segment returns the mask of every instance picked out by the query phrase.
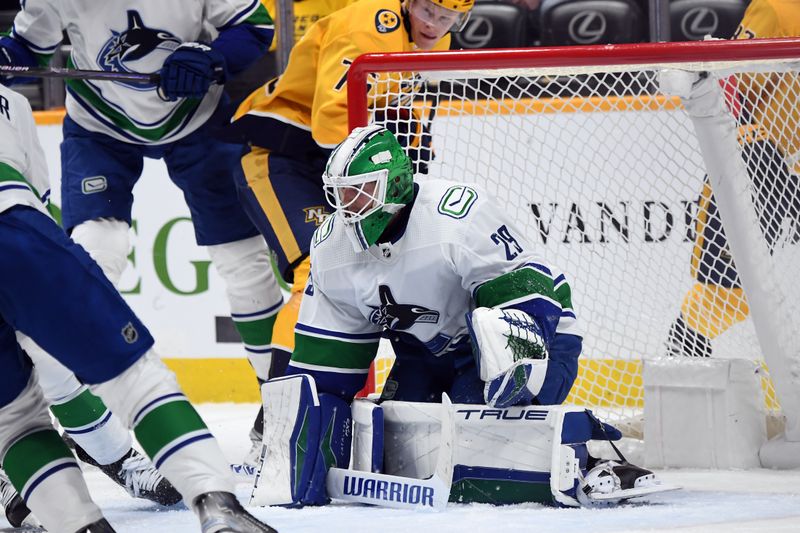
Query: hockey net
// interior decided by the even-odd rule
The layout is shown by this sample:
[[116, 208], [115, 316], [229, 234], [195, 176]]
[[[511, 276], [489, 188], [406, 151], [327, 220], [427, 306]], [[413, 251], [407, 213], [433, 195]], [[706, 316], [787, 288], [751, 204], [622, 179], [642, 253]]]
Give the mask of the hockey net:
[[[781, 406], [767, 367], [780, 360], [780, 372], [792, 374], [781, 386], [799, 388], [800, 288], [794, 277], [800, 254], [798, 221], [800, 157], [797, 64], [799, 40], [785, 40], [718, 42], [371, 55], [357, 59], [348, 76], [351, 127], [381, 121], [415, 147], [423, 127], [430, 130], [433, 158], [421, 180], [436, 177], [479, 183], [490, 191], [543, 257], [565, 271], [572, 285], [574, 306], [585, 332], [579, 375], [567, 402], [591, 406], [638, 437], [643, 406], [642, 359], [674, 355], [764, 359], [764, 336], [772, 339], [770, 365], [762, 364], [766, 409], [777, 415]], [[662, 92], [658, 74], [669, 68], [705, 73], [717, 80], [732, 125], [740, 132], [727, 158], [742, 158], [749, 182], [739, 192], [751, 213], [722, 208], [751, 229], [743, 231], [760, 242], [737, 246], [765, 251], [750, 261], [750, 275], [762, 280], [758, 306], [744, 296], [727, 240], [719, 239], [726, 225], [712, 204], [707, 167], [695, 129], [679, 97]], [[375, 366], [375, 390], [379, 392], [391, 364], [391, 352], [384, 348]], [[762, 316], [760, 331], [754, 317], [757, 307]]]

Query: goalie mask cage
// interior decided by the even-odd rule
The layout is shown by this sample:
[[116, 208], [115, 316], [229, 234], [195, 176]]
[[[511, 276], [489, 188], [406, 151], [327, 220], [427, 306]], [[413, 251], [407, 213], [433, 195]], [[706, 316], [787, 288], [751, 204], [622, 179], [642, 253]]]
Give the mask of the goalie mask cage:
[[[350, 128], [378, 121], [396, 132], [418, 160], [428, 158], [425, 135], [429, 131], [432, 155], [427, 174], [416, 174], [418, 181], [436, 177], [482, 184], [509, 215], [541, 256], [565, 272], [573, 288], [573, 304], [585, 333], [578, 377], [567, 402], [589, 406], [637, 437], [643, 410], [642, 359], [660, 357], [732, 357], [762, 360], [765, 407], [780, 421], [783, 404], [790, 440], [800, 440], [797, 420], [800, 390], [800, 284], [794, 279], [798, 263], [800, 139], [796, 61], [800, 54], [800, 39], [755, 40], [364, 55], [358, 58], [347, 73]], [[719, 102], [716, 119], [692, 118], [680, 97], [661, 91], [664, 69], [701, 73], [701, 79], [711, 78]], [[383, 351], [375, 366], [375, 386], [379, 391], [392, 358]]]

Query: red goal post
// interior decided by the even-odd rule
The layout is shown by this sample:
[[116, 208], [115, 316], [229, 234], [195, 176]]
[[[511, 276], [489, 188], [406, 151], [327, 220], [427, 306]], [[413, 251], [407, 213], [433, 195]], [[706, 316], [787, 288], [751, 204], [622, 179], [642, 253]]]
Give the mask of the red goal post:
[[[775, 376], [763, 378], [767, 410], [780, 414], [780, 404], [797, 406], [800, 387], [800, 311], [791, 274], [798, 246], [795, 188], [774, 193], [765, 200], [759, 184], [748, 184], [753, 214], [738, 217], [749, 220], [750, 228], [730, 227], [726, 232], [740, 272], [732, 270], [728, 248], [708, 250], [728, 224], [704, 219], [709, 204], [708, 160], [678, 97], [659, 93], [659, 72], [669, 68], [711, 73], [719, 79], [732, 115], [740, 119], [728, 81], [742, 93], [756, 94], [753, 106], [771, 109], [778, 105], [763, 90], [780, 85], [789, 88], [782, 100], [800, 103], [795, 71], [800, 59], [800, 38], [747, 40], [382, 54], [363, 54], [350, 65], [347, 84], [349, 128], [393, 120], [400, 114], [384, 112], [393, 106], [417, 110], [433, 136], [431, 173], [447, 178], [481, 180], [542, 249], [540, 253], [566, 271], [572, 282], [577, 313], [588, 329], [579, 377], [568, 401], [590, 405], [621, 425], [640, 418], [643, 406], [642, 359], [663, 356], [666, 343], [672, 341], [676, 317], [686, 318], [703, 336], [713, 354], [766, 361]], [[760, 121], [749, 134], [739, 127], [739, 143], [745, 146], [747, 136], [777, 144], [782, 153], [800, 136], [798, 113], [786, 106], [777, 127], [763, 126], [770, 112], [759, 113]], [[783, 153], [793, 184], [800, 167], [800, 138], [797, 153]], [[748, 168], [765, 158], [738, 147]], [[766, 252], [754, 259], [735, 253], [750, 246]], [[763, 219], [769, 211], [792, 211], [778, 222]], [[739, 232], [766, 242], [740, 241]], [[719, 207], [723, 219], [731, 214], [731, 207]], [[378, 371], [377, 390], [385, 378]], [[783, 306], [779, 317], [774, 316], [777, 304]], [[629, 433], [641, 435], [633, 423]]]

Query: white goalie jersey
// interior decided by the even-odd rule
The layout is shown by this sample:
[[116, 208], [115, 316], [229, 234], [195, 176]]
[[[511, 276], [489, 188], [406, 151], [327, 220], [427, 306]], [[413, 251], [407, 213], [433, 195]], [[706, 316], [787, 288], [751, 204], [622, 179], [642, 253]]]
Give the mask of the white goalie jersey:
[[[301, 309], [296, 333], [322, 339], [358, 343], [376, 342], [383, 329], [413, 334], [433, 355], [441, 355], [466, 340], [468, 334], [465, 315], [474, 308], [475, 292], [482, 284], [513, 271], [530, 268], [548, 281], [551, 287], [566, 283], [563, 275], [536, 255], [526, 237], [513, 226], [500, 210], [488, 201], [486, 193], [474, 186], [439, 180], [429, 180], [415, 185], [418, 189], [414, 203], [404, 210], [410, 212], [403, 232], [391, 242], [373, 245], [365, 252], [355, 252], [339, 216], [333, 215], [315, 232], [311, 249], [311, 275]], [[556, 332], [579, 334], [573, 309], [564, 309], [558, 301], [534, 292], [526, 297], [532, 300], [543, 298], [561, 310]], [[330, 366], [348, 366], [344, 360]], [[293, 360], [293, 365], [301, 366], [303, 361]]]

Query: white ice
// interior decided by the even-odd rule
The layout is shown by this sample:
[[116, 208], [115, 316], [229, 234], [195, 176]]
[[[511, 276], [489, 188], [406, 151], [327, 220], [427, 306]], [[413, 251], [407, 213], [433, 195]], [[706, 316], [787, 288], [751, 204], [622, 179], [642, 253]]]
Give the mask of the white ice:
[[[279, 508], [250, 508], [251, 512], [283, 533], [306, 532], [341, 533], [377, 532], [384, 533], [478, 533], [487, 532], [584, 533], [660, 531], [675, 530], [685, 533], [712, 532], [800, 532], [800, 470], [775, 471], [761, 469], [746, 471], [723, 471], [671, 470], [658, 472], [667, 483], [682, 485], [682, 490], [650, 497], [647, 502], [608, 509], [558, 509], [532, 504], [498, 507], [487, 505], [451, 505], [443, 512], [409, 511], [335, 504], [323, 507], [294, 510]], [[91, 492], [113, 526], [120, 532], [170, 533], [199, 531], [199, 525], [194, 515], [183, 506], [165, 510], [147, 502], [133, 499], [94, 468], [86, 467], [85, 473]], [[247, 435], [257, 408], [255, 404], [207, 404], [199, 406], [199, 411], [221, 443], [224, 451], [232, 463], [240, 463], [250, 444]], [[245, 504], [249, 496], [249, 486], [243, 484], [238, 487], [238, 494]]]

